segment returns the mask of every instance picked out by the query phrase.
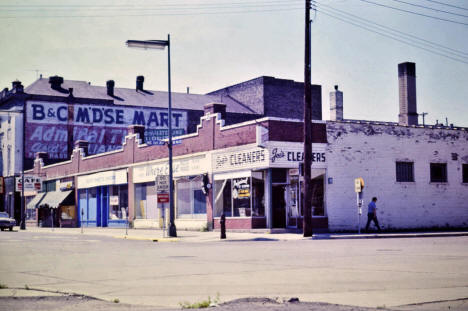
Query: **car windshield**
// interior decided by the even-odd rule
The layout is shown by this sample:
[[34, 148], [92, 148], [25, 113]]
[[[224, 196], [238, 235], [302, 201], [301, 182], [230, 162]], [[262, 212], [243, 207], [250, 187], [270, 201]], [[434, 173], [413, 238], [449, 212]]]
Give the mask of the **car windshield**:
[[8, 218], [9, 217], [8, 213], [4, 212], [0, 212], [0, 217], [4, 217]]

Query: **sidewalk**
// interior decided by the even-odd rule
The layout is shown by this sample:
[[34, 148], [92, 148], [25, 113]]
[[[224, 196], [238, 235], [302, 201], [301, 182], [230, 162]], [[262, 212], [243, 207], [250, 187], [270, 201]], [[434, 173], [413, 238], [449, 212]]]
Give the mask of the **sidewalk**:
[[136, 240], [142, 240], [156, 242], [190, 242], [195, 243], [221, 241], [281, 241], [304, 240], [324, 240], [347, 239], [365, 239], [388, 238], [409, 238], [432, 237], [445, 237], [468, 236], [468, 231], [428, 232], [403, 232], [393, 233], [389, 232], [381, 233], [326, 233], [314, 234], [312, 238], [304, 238], [301, 233], [290, 233], [286, 232], [282, 233], [270, 233], [269, 230], [262, 230], [250, 232], [235, 232], [227, 231], [227, 240], [221, 240], [219, 231], [202, 232], [200, 231], [188, 231], [178, 230], [176, 239], [169, 237], [160, 229], [138, 229], [112, 228], [98, 228], [94, 227], [76, 228], [54, 228], [28, 227], [27, 232], [51, 234], [65, 234], [89, 236], [103, 236], [121, 239]]

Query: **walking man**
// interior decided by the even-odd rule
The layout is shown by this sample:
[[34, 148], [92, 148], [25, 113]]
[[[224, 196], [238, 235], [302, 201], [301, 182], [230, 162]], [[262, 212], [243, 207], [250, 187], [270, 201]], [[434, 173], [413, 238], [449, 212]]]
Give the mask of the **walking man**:
[[368, 219], [366, 227], [366, 233], [367, 231], [371, 221], [374, 221], [375, 226], [377, 227], [379, 232], [381, 231], [381, 229], [379, 225], [376, 212], [377, 208], [376, 206], [377, 198], [375, 197], [373, 197], [371, 202], [369, 203], [368, 208]]

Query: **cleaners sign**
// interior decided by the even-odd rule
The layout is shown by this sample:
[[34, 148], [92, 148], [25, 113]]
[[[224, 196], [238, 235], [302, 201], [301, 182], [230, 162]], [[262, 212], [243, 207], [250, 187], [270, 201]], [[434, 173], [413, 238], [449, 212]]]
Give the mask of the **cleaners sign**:
[[[35, 152], [47, 152], [50, 159], [66, 159], [72, 145], [70, 142], [78, 140], [85, 140], [90, 143], [88, 151], [90, 155], [122, 148], [122, 144], [129, 125], [143, 125], [147, 129], [152, 131], [151, 135], [159, 135], [158, 139], [167, 139], [169, 119], [167, 109], [130, 107], [73, 104], [59, 103], [50, 103], [31, 101], [27, 102], [26, 140], [26, 158], [34, 158]], [[175, 110], [172, 114], [172, 127], [175, 135], [185, 134], [187, 130], [187, 112]]]

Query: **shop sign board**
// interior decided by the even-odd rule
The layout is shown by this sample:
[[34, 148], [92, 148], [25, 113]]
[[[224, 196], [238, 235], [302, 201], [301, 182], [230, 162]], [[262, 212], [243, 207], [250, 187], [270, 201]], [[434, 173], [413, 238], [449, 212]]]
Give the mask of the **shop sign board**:
[[[35, 152], [47, 152], [50, 159], [66, 159], [70, 150], [68, 150], [69, 141], [85, 140], [90, 143], [88, 149], [89, 155], [121, 149], [124, 138], [127, 134], [128, 125], [145, 125], [145, 131], [151, 131], [149, 135], [158, 141], [167, 138], [169, 120], [167, 108], [125, 107], [113, 105], [76, 104], [70, 105], [58, 102], [28, 101], [26, 107], [25, 138], [25, 156], [30, 159], [34, 158]], [[187, 111], [172, 110], [172, 127], [174, 135], [182, 135], [187, 133], [188, 118]]]
[[[292, 167], [297, 168], [299, 163], [304, 161], [303, 143], [299, 143], [297, 144], [277, 144], [269, 146], [269, 158], [270, 166], [275, 167]], [[326, 168], [327, 164], [326, 149], [326, 144], [320, 143], [314, 143], [312, 146], [312, 168]]]
[[[173, 174], [175, 177], [180, 176], [187, 176], [201, 174], [201, 173], [209, 171], [209, 167], [208, 162], [206, 155], [199, 155], [191, 157], [173, 160]], [[133, 182], [136, 183], [153, 182], [157, 176], [162, 175], [169, 175], [169, 166], [167, 161], [162, 162], [156, 163], [137, 166], [133, 167]]]
[[121, 169], [123, 170], [109, 171], [82, 176], [78, 176], [78, 189], [91, 188], [99, 186], [124, 184], [127, 183], [127, 169]]
[[109, 205], [113, 206], [118, 205], [119, 205], [119, 196], [109, 196]]
[[[41, 191], [42, 189], [42, 180], [40, 177], [24, 175], [24, 190], [25, 192], [36, 191]], [[16, 182], [15, 191], [19, 192], [22, 191], [22, 177], [21, 176], [15, 178]]]
[[268, 165], [268, 150], [264, 148], [253, 148], [244, 150], [219, 153], [213, 155], [213, 171], [240, 170], [249, 168], [260, 167], [264, 167]]

